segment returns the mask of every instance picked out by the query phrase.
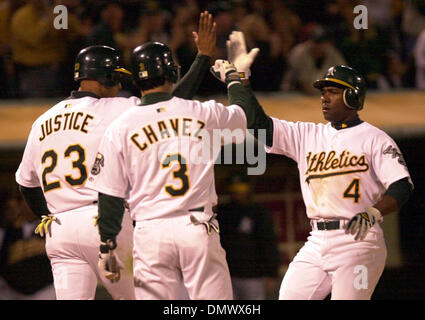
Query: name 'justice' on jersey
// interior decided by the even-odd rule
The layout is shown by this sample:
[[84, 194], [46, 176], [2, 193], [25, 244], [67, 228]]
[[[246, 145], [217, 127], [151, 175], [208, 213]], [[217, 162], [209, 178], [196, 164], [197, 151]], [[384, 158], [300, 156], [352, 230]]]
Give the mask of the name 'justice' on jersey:
[[396, 143], [383, 131], [365, 122], [339, 130], [332, 127], [330, 123], [326, 124], [318, 124], [303, 122], [291, 122], [277, 119], [273, 119], [274, 130], [273, 147], [265, 148], [267, 152], [285, 155], [297, 162], [299, 170], [301, 188], [309, 219], [351, 219], [354, 213], [360, 212], [378, 201], [392, 183], [403, 178], [408, 177], [411, 184], [409, 173], [402, 155]]
[[95, 160], [98, 145], [106, 129], [112, 121], [135, 104], [138, 100], [135, 96], [129, 99], [123, 98], [104, 98], [100, 99], [90, 96], [86, 96], [79, 98], [71, 98], [60, 102], [44, 113], [34, 122], [27, 142], [22, 161], [16, 173], [16, 180], [22, 186], [31, 188], [42, 187], [49, 209], [52, 214], [69, 210], [93, 203], [98, 197], [98, 193], [85, 187], [92, 164]]
[[114, 122], [107, 130], [99, 147], [99, 152], [88, 182], [87, 186], [105, 194], [126, 199], [129, 205], [132, 219], [138, 221], [183, 215], [190, 209], [205, 207], [205, 212], [211, 212], [212, 207], [217, 201], [214, 179], [214, 164], [221, 147], [221, 139], [218, 148], [212, 140], [214, 129], [226, 128], [230, 130], [246, 129], [246, 118], [242, 108], [236, 105], [226, 107], [214, 101], [200, 102], [175, 97], [169, 100], [133, 108]]

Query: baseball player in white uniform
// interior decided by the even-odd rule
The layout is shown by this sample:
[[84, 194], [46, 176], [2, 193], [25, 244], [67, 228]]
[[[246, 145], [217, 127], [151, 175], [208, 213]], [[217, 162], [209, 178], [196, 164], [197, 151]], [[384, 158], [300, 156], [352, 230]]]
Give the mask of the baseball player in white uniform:
[[[89, 165], [101, 159], [96, 159], [97, 147], [108, 125], [123, 113], [139, 102], [139, 98], [115, 98], [120, 88], [120, 73], [132, 73], [120, 67], [118, 54], [115, 49], [104, 46], [92, 46], [82, 50], [77, 57], [75, 67], [75, 80], [80, 81], [80, 90], [72, 92], [71, 97], [59, 103], [42, 115], [34, 122], [16, 178], [25, 199], [31, 208], [43, 220], [35, 231], [41, 235], [46, 234], [46, 249], [52, 265], [56, 294], [58, 299], [94, 299], [98, 277], [114, 299], [134, 299], [134, 289], [132, 271], [132, 245], [133, 223], [127, 213], [124, 215], [123, 228], [118, 237], [121, 244], [116, 253], [122, 263], [121, 280], [118, 282], [101, 276], [98, 267], [98, 254], [99, 236], [95, 219], [98, 213], [97, 200], [99, 194], [85, 186], [90, 170]], [[201, 14], [199, 30], [195, 35], [198, 54], [190, 70], [174, 89], [173, 94], [183, 97], [192, 97], [199, 87], [199, 78], [210, 67], [209, 57], [215, 45], [215, 27], [211, 30], [213, 24], [211, 15], [205, 12]]]
[[[284, 155], [298, 162], [301, 189], [312, 230], [307, 241], [290, 264], [281, 285], [279, 299], [325, 299], [331, 292], [331, 299], [370, 299], [384, 268], [387, 253], [383, 233], [379, 223], [383, 221], [383, 216], [398, 210], [409, 198], [413, 185], [404, 159], [396, 143], [384, 132], [359, 118], [358, 113], [363, 107], [366, 91], [365, 81], [357, 71], [349, 67], [341, 65], [329, 69], [323, 79], [317, 80], [313, 86], [321, 91], [322, 112], [328, 124], [318, 124], [303, 122], [291, 122], [268, 117], [259, 105], [256, 114], [255, 127], [266, 130], [266, 152]], [[232, 33], [228, 44], [231, 54], [231, 59], [239, 70], [239, 62], [247, 55], [242, 33]]]
[[[230, 276], [224, 251], [220, 244], [218, 223], [212, 210], [217, 201], [214, 180], [214, 163], [221, 146], [216, 147], [208, 142], [215, 129], [246, 129], [253, 117], [250, 111], [250, 97], [233, 65], [226, 61], [218, 60], [214, 67], [223, 82], [227, 84], [231, 106], [227, 107], [213, 100], [202, 103], [198, 101], [181, 99], [170, 95], [170, 88], [177, 78], [176, 68], [168, 46], [158, 42], [151, 42], [136, 48], [132, 55], [132, 70], [135, 81], [142, 93], [141, 105], [133, 108], [114, 122], [106, 132], [99, 147], [98, 160], [87, 185], [99, 192], [99, 230], [102, 242], [100, 248], [101, 254], [99, 265], [108, 273], [119, 276], [119, 270], [110, 254], [111, 250], [121, 245], [115, 238], [120, 229], [120, 218], [123, 213], [120, 203], [128, 201], [132, 219], [135, 220], [133, 262], [136, 299], [178, 299], [180, 286], [183, 282], [190, 299], [233, 299]], [[199, 158], [198, 152], [203, 148], [209, 150], [208, 157]]]
[[[57, 299], [94, 299], [97, 284], [99, 277], [114, 299], [134, 299], [134, 291], [131, 267], [131, 257], [132, 244], [131, 237], [133, 226], [128, 214], [124, 217], [123, 230], [118, 237], [125, 243], [118, 254], [124, 264], [121, 283], [113, 283], [100, 276], [97, 266], [99, 237], [96, 224], [98, 193], [85, 187], [90, 168], [87, 166], [95, 160], [97, 147], [108, 125], [115, 119], [134, 104], [139, 99], [114, 98], [120, 89], [120, 74], [130, 72], [120, 67], [118, 54], [115, 49], [104, 46], [93, 46], [81, 50], [76, 59], [75, 80], [80, 81], [80, 90], [72, 92], [70, 97], [60, 102], [39, 117], [33, 124], [19, 169], [16, 173], [16, 179], [26, 200], [35, 213], [42, 216], [42, 222], [35, 231], [42, 235], [46, 234], [46, 252], [51, 262]], [[39, 200], [34, 200], [38, 193]]]

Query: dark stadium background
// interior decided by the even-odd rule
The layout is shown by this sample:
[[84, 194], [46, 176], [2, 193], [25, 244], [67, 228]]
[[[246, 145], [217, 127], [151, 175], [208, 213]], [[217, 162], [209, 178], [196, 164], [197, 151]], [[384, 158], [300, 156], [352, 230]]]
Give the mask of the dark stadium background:
[[[405, 158], [415, 186], [414, 194], [397, 216], [395, 226], [399, 232], [400, 260], [396, 266], [389, 266], [385, 269], [372, 298], [378, 300], [424, 299], [425, 295], [425, 182], [425, 92], [416, 81], [417, 67], [414, 54], [414, 46], [420, 35], [409, 26], [422, 26], [425, 31], [425, 1], [413, 0], [352, 1], [328, 0], [281, 1], [239, 0], [218, 2], [206, 1], [134, 1], [99, 1], [69, 0], [49, 2], [50, 8], [55, 4], [65, 3], [70, 11], [85, 27], [85, 31], [66, 44], [63, 57], [58, 60], [55, 87], [43, 96], [39, 96], [41, 83], [35, 82], [33, 91], [23, 91], [20, 87], [24, 80], [23, 76], [30, 68], [15, 61], [9, 26], [14, 16], [5, 14], [5, 8], [9, 7], [16, 11], [28, 1], [0, 0], [0, 14], [7, 18], [0, 28], [0, 228], [4, 226], [6, 204], [10, 198], [20, 198], [14, 176], [22, 155], [30, 125], [37, 115], [69, 94], [77, 86], [72, 80], [74, 55], [85, 45], [114, 40], [111, 35], [121, 34], [128, 35], [137, 30], [140, 16], [151, 17], [159, 15], [164, 21], [158, 34], [147, 35], [143, 40], [155, 40], [156, 35], [171, 41], [176, 39], [175, 30], [185, 25], [180, 31], [188, 36], [182, 41], [174, 43], [173, 48], [184, 75], [197, 52], [189, 43], [192, 41], [188, 32], [191, 26], [195, 27], [200, 10], [209, 9], [223, 25], [228, 24], [228, 29], [218, 33], [216, 58], [225, 58], [224, 44], [229, 31], [234, 29], [238, 20], [248, 33], [258, 23], [264, 27], [268, 36], [256, 39], [253, 31], [251, 44], [262, 48], [252, 68], [252, 84], [266, 110], [271, 111], [283, 118], [297, 118], [294, 112], [272, 104], [269, 100], [280, 101], [284, 104], [301, 103], [300, 112], [314, 112], [319, 104], [319, 93], [305, 92], [296, 82], [289, 88], [282, 85], [290, 66], [289, 57], [291, 50], [297, 45], [305, 42], [318, 30], [324, 30], [350, 65], [360, 70], [366, 77], [369, 91], [364, 112], [373, 112], [374, 119], [382, 119], [382, 128], [387, 129], [398, 144]], [[295, 162], [282, 156], [267, 155], [267, 169], [264, 175], [252, 177], [251, 181], [255, 192], [255, 200], [269, 205], [276, 219], [276, 229], [281, 240], [282, 265], [293, 259], [287, 254], [282, 214], [273, 203], [265, 201], [271, 195], [275, 194], [277, 200], [283, 193], [299, 199], [298, 171]], [[346, 14], [358, 4], [362, 4], [369, 8], [369, 31], [359, 30], [360, 40], [350, 42], [350, 25]], [[215, 169], [217, 192], [221, 200], [227, 198], [227, 178], [233, 171], [246, 169], [246, 165], [217, 164]], [[226, 102], [225, 87], [208, 74], [202, 84], [197, 98], [204, 100], [214, 98]], [[417, 121], [412, 124], [401, 116], [391, 117], [391, 110], [402, 110], [407, 107], [391, 98], [399, 94], [412, 95], [418, 110], [413, 111]], [[114, 7], [111, 11], [112, 16], [121, 10], [122, 14], [119, 30], [111, 33], [102, 25], [101, 14], [108, 6]], [[304, 241], [308, 225], [306, 216], [301, 214], [297, 216], [297, 246]], [[369, 93], [388, 98], [385, 103], [373, 104], [367, 111]], [[123, 84], [122, 95], [138, 94], [129, 80]], [[98, 299], [108, 299], [106, 293], [99, 289]], [[5, 257], [0, 256], [0, 274], [4, 269]], [[280, 25], [276, 13], [280, 13], [287, 21]], [[304, 210], [302, 201], [296, 200], [298, 210]], [[256, 20], [243, 19], [252, 14], [256, 15]], [[125, 56], [131, 48], [121, 48]], [[277, 292], [268, 298], [276, 300]], [[273, 53], [275, 44], [280, 49]], [[20, 131], [15, 133], [17, 126]]]

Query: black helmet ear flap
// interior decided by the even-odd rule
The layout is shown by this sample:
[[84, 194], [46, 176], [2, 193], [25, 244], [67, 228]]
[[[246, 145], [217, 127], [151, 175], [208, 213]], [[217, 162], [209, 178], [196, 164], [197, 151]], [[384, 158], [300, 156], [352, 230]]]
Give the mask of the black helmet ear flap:
[[362, 104], [359, 98], [359, 93], [357, 89], [347, 88], [345, 88], [343, 94], [343, 99], [344, 103], [348, 108], [356, 110], [361, 110], [362, 108]]

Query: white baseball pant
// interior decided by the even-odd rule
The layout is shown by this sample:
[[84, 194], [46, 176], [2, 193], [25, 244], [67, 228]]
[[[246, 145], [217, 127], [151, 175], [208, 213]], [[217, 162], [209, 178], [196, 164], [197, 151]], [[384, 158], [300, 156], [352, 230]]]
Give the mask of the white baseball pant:
[[124, 265], [120, 279], [117, 283], [112, 283], [101, 275], [98, 266], [100, 238], [98, 228], [94, 224], [98, 211], [97, 205], [90, 205], [55, 215], [58, 219], [51, 224], [51, 235], [46, 236], [46, 252], [51, 262], [57, 299], [62, 300], [77, 300], [94, 299], [97, 285], [99, 279], [114, 299], [132, 300], [135, 298], [132, 271], [132, 248], [133, 226], [127, 210], [124, 214], [121, 232], [117, 237], [117, 248], [115, 252]]
[[282, 281], [279, 296], [279, 300], [316, 300], [325, 299], [330, 292], [332, 300], [366, 300], [370, 299], [384, 269], [387, 252], [382, 229], [377, 224], [371, 228], [363, 241], [354, 241], [354, 235], [346, 234], [344, 229], [330, 230], [315, 230], [311, 231], [306, 243], [297, 254], [291, 263]]
[[[189, 215], [175, 218], [144, 221], [137, 222], [134, 231], [134, 240], [133, 259], [136, 299], [151, 300], [179, 300], [182, 296], [181, 284], [184, 284], [190, 299], [201, 300], [232, 300], [233, 296], [230, 275], [226, 259], [226, 254], [221, 245], [219, 234], [213, 231], [208, 236], [205, 226], [192, 224]], [[217, 219], [212, 221], [218, 226]]]

